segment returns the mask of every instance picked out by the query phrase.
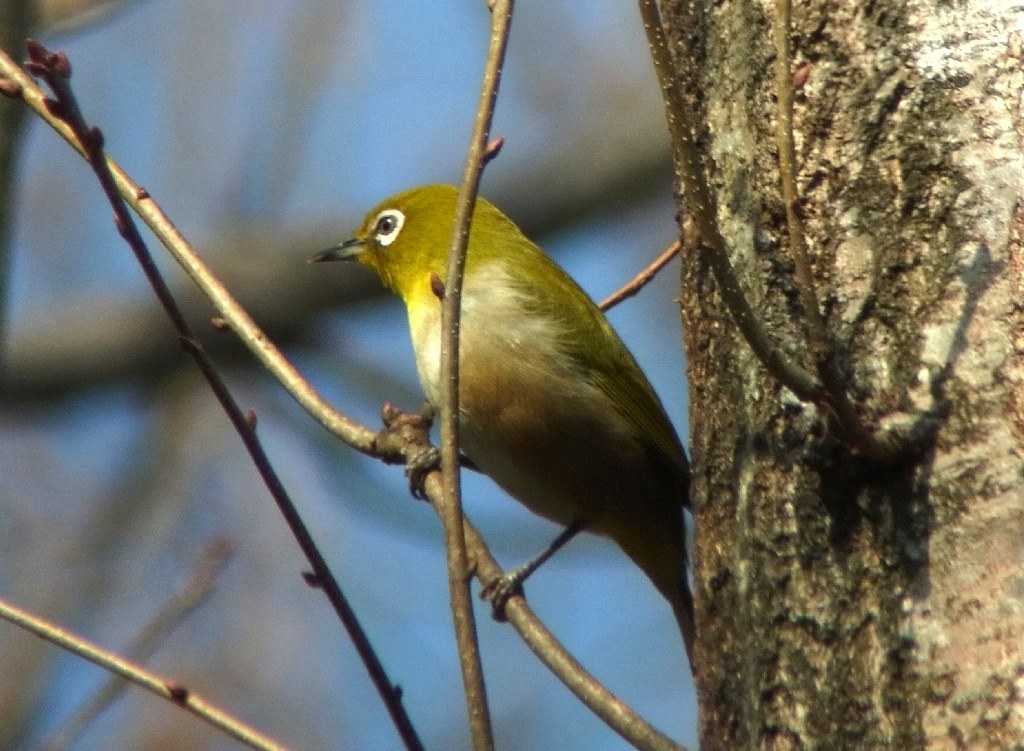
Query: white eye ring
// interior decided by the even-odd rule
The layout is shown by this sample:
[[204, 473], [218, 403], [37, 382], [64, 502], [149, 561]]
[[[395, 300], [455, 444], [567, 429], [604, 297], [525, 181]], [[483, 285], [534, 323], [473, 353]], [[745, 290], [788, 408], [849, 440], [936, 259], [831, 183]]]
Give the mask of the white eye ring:
[[375, 219], [374, 224], [374, 238], [377, 243], [382, 246], [388, 246], [397, 238], [401, 231], [405, 221], [405, 217], [404, 213], [396, 209], [387, 209], [380, 212]]

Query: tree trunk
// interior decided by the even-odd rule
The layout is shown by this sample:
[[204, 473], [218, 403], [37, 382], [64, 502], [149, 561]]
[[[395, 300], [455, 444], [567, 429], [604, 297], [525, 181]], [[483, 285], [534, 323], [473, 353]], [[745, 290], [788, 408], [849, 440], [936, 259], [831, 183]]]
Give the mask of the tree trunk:
[[[822, 407], [801, 402], [769, 376], [737, 332], [690, 233], [682, 277], [682, 306], [692, 399], [693, 498], [697, 523], [695, 566], [702, 749], [1024, 749], [1024, 447], [1024, 112], [1024, 8], [1018, 3], [971, 0], [953, 3], [898, 2], [834, 3], [809, 0], [793, 8], [793, 68], [809, 74], [796, 95], [795, 122], [800, 210], [805, 219], [820, 305], [858, 412], [870, 427], [911, 426], [925, 438], [907, 461], [885, 466], [864, 460], [838, 439]], [[775, 130], [773, 4], [664, 0], [663, 11], [679, 77], [689, 97], [721, 228], [748, 298], [782, 350], [811, 370], [779, 187]]]

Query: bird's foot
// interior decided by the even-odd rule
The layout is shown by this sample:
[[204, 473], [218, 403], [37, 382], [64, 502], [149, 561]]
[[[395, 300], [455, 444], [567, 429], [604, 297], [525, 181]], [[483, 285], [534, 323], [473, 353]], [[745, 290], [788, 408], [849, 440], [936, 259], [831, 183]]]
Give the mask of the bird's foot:
[[416, 498], [424, 501], [427, 497], [424, 484], [428, 474], [440, 466], [440, 450], [433, 446], [427, 446], [410, 458], [405, 467], [405, 474], [409, 481], [411, 494]]
[[509, 571], [491, 580], [480, 590], [480, 598], [489, 601], [492, 607], [492, 616], [496, 621], [503, 622], [507, 620], [505, 613], [505, 605], [512, 596], [523, 596], [523, 582], [532, 570], [529, 564], [525, 564]]

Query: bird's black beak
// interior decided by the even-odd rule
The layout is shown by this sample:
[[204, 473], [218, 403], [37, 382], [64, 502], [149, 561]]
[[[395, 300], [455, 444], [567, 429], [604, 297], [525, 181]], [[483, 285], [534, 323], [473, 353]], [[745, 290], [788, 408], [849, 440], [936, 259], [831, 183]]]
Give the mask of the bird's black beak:
[[327, 249], [317, 254], [309, 259], [309, 263], [344, 260], [349, 260], [355, 258], [364, 250], [366, 243], [363, 239], [353, 238], [340, 244]]

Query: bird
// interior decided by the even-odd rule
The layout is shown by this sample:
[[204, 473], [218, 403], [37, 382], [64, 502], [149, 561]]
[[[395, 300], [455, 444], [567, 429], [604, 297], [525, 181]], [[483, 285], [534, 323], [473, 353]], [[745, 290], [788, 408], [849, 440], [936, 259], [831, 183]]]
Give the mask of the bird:
[[[685, 451], [660, 400], [635, 359], [588, 294], [491, 202], [478, 196], [474, 205], [466, 254], [460, 317], [459, 405], [460, 451], [483, 473], [530, 510], [565, 528], [563, 543], [579, 529], [609, 537], [640, 568], [672, 607], [692, 668], [695, 637], [693, 602], [688, 580], [683, 508], [688, 505], [689, 466]], [[441, 403], [441, 301], [458, 191], [451, 185], [426, 185], [394, 195], [370, 210], [352, 238], [310, 258], [314, 262], [354, 260], [369, 268], [405, 303], [418, 375], [427, 400], [437, 408]]]

